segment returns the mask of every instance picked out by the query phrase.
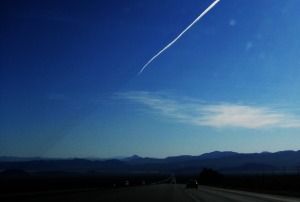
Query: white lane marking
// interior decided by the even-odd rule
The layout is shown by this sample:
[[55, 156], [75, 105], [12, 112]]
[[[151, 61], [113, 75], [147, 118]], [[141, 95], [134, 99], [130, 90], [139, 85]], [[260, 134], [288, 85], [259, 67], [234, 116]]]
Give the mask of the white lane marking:
[[299, 198], [295, 198], [286, 196], [274, 195], [260, 193], [235, 190], [226, 189], [213, 187], [202, 186], [200, 187], [204, 190], [208, 190], [212, 191], [212, 190], [230, 193], [234, 194], [238, 194], [244, 196], [257, 197], [261, 199], [271, 200], [275, 201], [286, 202], [300, 202], [300, 200]]
[[190, 197], [197, 202], [200, 202], [192, 193], [186, 192], [188, 195]]

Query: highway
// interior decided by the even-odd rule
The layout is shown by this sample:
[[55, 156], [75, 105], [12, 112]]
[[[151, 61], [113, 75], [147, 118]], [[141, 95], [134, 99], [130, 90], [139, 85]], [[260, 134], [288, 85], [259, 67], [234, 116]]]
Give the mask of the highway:
[[279, 201], [283, 202], [287, 201], [292, 202], [296, 201], [300, 202], [300, 198], [292, 198], [245, 192], [205, 187], [199, 187], [199, 189], [185, 189], [185, 186], [180, 184], [162, 184], [158, 185], [152, 185], [133, 187], [128, 187], [103, 190], [82, 190], [78, 191], [72, 190], [39, 194], [35, 193], [5, 196], [6, 197], [1, 196], [0, 201], [10, 201], [35, 202], [39, 201], [48, 202], [66, 201], [77, 202], [144, 202], [215, 202], [279, 202]]

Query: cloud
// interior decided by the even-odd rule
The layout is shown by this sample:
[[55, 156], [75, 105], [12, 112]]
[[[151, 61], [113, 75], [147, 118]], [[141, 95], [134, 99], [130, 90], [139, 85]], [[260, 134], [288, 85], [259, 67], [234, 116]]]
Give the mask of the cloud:
[[214, 104], [201, 103], [196, 101], [196, 100], [184, 98], [176, 98], [160, 93], [153, 93], [142, 91], [132, 92], [120, 93], [118, 96], [126, 99], [142, 104], [143, 108], [149, 112], [159, 114], [166, 117], [171, 118], [177, 121], [198, 126], [207, 126], [217, 128], [243, 128], [252, 129], [275, 128], [289, 128], [300, 127], [300, 118], [286, 113], [282, 113], [270, 108], [235, 104], [224, 103]]
[[238, 105], [222, 104], [220, 105], [210, 105], [203, 108], [203, 115], [199, 123], [200, 125], [204, 125], [216, 127], [222, 127], [226, 126], [233, 127], [256, 128], [272, 126], [279, 124], [283, 122], [286, 116], [269, 110], [270, 109], [261, 108], [246, 106]]

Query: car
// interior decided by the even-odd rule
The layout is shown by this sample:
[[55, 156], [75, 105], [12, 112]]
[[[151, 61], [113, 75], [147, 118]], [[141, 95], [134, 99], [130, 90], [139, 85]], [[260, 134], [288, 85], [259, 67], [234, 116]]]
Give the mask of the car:
[[198, 189], [198, 184], [196, 180], [188, 180], [186, 184], [186, 189], [193, 188]]

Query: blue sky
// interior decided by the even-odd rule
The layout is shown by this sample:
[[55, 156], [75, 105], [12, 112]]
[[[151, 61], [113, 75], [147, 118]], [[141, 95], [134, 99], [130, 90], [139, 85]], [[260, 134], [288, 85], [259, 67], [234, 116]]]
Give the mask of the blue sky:
[[65, 1], [7, 1], [1, 2], [0, 94], [0, 155], [59, 157], [102, 157], [125, 156], [136, 154], [143, 156], [160, 157], [185, 154], [196, 155], [217, 150], [223, 151], [250, 152], [293, 150], [299, 150], [300, 114], [299, 106], [300, 94], [300, 58], [300, 23], [298, 23], [300, 3], [298, 0], [266, 0], [255, 2], [248, 0], [222, 0], [168, 49], [160, 55], [138, 76], [140, 69], [156, 54], [175, 38], [214, 1], [210, 0], [191, 0], [187, 2], [182, 0], [146, 1], [135, 0]]

